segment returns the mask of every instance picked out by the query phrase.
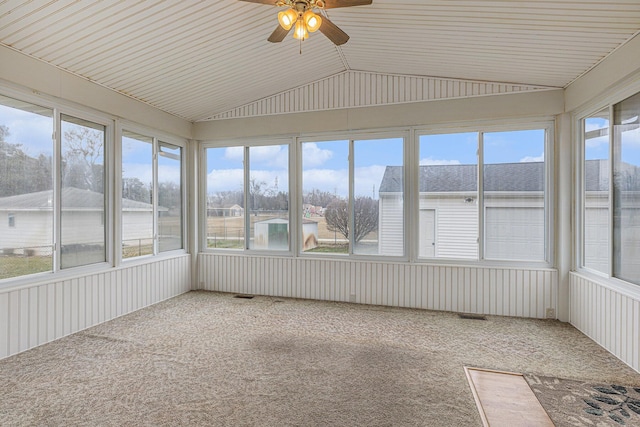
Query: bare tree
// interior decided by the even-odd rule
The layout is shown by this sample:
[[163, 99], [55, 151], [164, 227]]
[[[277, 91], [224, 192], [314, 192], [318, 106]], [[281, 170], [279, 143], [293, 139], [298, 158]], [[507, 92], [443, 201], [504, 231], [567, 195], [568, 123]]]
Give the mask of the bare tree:
[[73, 129], [64, 133], [63, 154], [63, 181], [66, 185], [98, 192], [103, 192], [103, 186], [104, 140], [103, 133], [97, 130], [82, 127], [78, 129]]
[[[378, 229], [378, 202], [370, 197], [365, 197], [361, 196], [354, 199], [354, 241], [358, 242], [364, 238], [369, 233]], [[325, 218], [328, 230], [340, 232], [347, 240], [350, 236], [348, 204], [346, 200], [336, 199], [326, 207]]]

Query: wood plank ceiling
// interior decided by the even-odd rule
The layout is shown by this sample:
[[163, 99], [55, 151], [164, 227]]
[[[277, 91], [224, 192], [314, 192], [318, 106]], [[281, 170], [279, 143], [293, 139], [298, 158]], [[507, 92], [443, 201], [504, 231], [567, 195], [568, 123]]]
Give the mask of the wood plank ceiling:
[[593, 67], [606, 56], [636, 35], [640, 29], [640, 0], [534, 0], [374, 0], [373, 5], [326, 11], [329, 17], [352, 37], [347, 44], [337, 48], [318, 32], [301, 44], [289, 36], [282, 43], [274, 44], [265, 41], [276, 25], [277, 8], [234, 0], [182, 1], [144, 0], [0, 0], [0, 44], [4, 45], [191, 121], [203, 120], [248, 103], [349, 70], [401, 75], [426, 76], [563, 88]]

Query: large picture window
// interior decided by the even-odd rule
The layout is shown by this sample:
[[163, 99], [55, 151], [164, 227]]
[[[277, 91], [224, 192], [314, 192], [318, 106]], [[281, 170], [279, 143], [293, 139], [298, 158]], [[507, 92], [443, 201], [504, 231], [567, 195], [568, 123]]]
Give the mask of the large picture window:
[[153, 196], [154, 183], [153, 164], [153, 138], [129, 131], [123, 129], [122, 136], [122, 189], [121, 212], [122, 234], [122, 258], [128, 258], [145, 255], [154, 254], [154, 219]]
[[302, 236], [301, 247], [302, 252], [345, 254], [349, 253], [349, 216], [348, 211], [350, 186], [349, 181], [349, 140], [344, 140], [330, 141], [306, 142], [301, 144], [302, 164]]
[[288, 145], [248, 146], [248, 165], [249, 179], [247, 192], [249, 211], [249, 248], [259, 250], [272, 250], [289, 251], [289, 194], [288, 190], [289, 168], [289, 154]]
[[5, 97], [0, 96], [0, 280], [30, 274], [53, 270], [53, 142], [52, 138], [53, 126], [53, 110]]
[[368, 139], [302, 142], [302, 235], [301, 248], [303, 252], [342, 254], [404, 256], [404, 138], [381, 138], [377, 139]]
[[289, 194], [289, 144], [254, 145], [252, 146], [211, 147], [205, 149], [206, 165], [206, 248], [223, 249], [271, 251], [290, 251]]
[[122, 130], [122, 188], [121, 211], [122, 233], [122, 258], [130, 258], [183, 248], [183, 220], [182, 147], [161, 141], [155, 137], [147, 136], [126, 130]]
[[61, 254], [61, 266], [64, 268], [106, 261], [104, 212], [105, 212], [104, 168], [105, 126], [69, 116], [63, 115], [61, 121], [62, 140], [61, 145]]
[[108, 262], [108, 237], [109, 227], [106, 184], [107, 168], [107, 149], [108, 120], [89, 113], [70, 114], [0, 95], [0, 219], [4, 214], [4, 220], [0, 222], [0, 280], [27, 275]]
[[613, 140], [613, 268], [613, 276], [640, 285], [640, 114], [640, 93], [614, 105]]
[[546, 186], [545, 147], [545, 130], [514, 131], [483, 133], [482, 138], [484, 152], [483, 161], [484, 245], [484, 258], [498, 260], [545, 261], [546, 223], [546, 211], [545, 190]]
[[419, 254], [421, 258], [442, 258], [455, 259], [538, 262], [547, 261], [547, 186], [548, 167], [545, 159], [546, 129], [475, 132], [419, 135], [419, 195], [418, 206]]
[[165, 142], [158, 142], [158, 162], [157, 166], [158, 174], [157, 199], [158, 247], [159, 253], [183, 248], [182, 201], [182, 148]]
[[419, 185], [419, 256], [426, 258], [437, 258], [478, 259], [479, 224], [478, 219], [478, 169], [477, 164], [478, 132], [426, 135], [420, 136]]
[[583, 221], [582, 225], [583, 241], [582, 266], [606, 274], [610, 273], [610, 214], [609, 181], [611, 173], [609, 158], [610, 147], [609, 140], [609, 109], [607, 108], [584, 119], [583, 124], [584, 151], [583, 166]]

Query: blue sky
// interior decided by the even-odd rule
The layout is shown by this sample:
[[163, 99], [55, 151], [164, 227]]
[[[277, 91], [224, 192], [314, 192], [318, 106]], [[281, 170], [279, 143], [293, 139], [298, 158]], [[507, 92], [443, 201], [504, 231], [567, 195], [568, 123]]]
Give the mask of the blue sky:
[[0, 104], [0, 124], [9, 128], [10, 135], [7, 139], [8, 142], [22, 144], [23, 151], [30, 156], [36, 157], [42, 154], [51, 157], [53, 150], [52, 136], [53, 130], [53, 120], [52, 118], [8, 107]]
[[[345, 196], [348, 192], [348, 140], [303, 142], [303, 190], [308, 191], [315, 188]], [[386, 165], [402, 165], [401, 138], [355, 141], [355, 195], [370, 195], [379, 187]], [[544, 158], [544, 130], [539, 130], [507, 132], [492, 132], [484, 134], [484, 163], [540, 161]], [[10, 128], [9, 142], [23, 144], [23, 148], [30, 156], [52, 155], [51, 135], [53, 126], [51, 118], [0, 105], [0, 123]], [[477, 132], [420, 136], [419, 164], [476, 164]], [[242, 189], [243, 161], [241, 146], [207, 151], [208, 192]], [[286, 145], [251, 147], [251, 176], [266, 183], [268, 187], [275, 189], [276, 183], [279, 191], [288, 191], [288, 150]], [[125, 140], [123, 152], [125, 176], [138, 177], [144, 182], [148, 181], [150, 163], [148, 150], [138, 150]], [[640, 128], [623, 133], [623, 158], [626, 162], [640, 166]], [[606, 136], [588, 140], [586, 146], [586, 158], [608, 158], [608, 144]], [[160, 178], [168, 181], [179, 182], [180, 168], [168, 166]], [[586, 120], [587, 131], [607, 125], [607, 121], [599, 117]]]
[[[636, 166], [640, 166], [640, 128], [628, 128], [622, 134], [622, 161]], [[600, 159], [609, 159], [609, 140], [607, 135], [587, 139], [585, 145], [585, 157], [587, 160]], [[606, 119], [598, 117], [585, 119], [585, 132], [588, 133], [600, 129], [607, 129], [610, 122]], [[638, 124], [638, 118], [636, 117], [630, 117], [628, 122]]]
[[[348, 160], [349, 140], [302, 142], [302, 168], [303, 192], [317, 189], [346, 197], [349, 190], [349, 164]], [[354, 166], [354, 189], [356, 196], [377, 194], [386, 166], [399, 166], [403, 164], [403, 138], [390, 138], [371, 140], [356, 140], [354, 144], [355, 157]], [[521, 162], [542, 161], [544, 157], [544, 130], [484, 133], [485, 162]], [[420, 139], [420, 164], [477, 164], [478, 133], [468, 133], [437, 135], [423, 135]], [[241, 190], [243, 180], [243, 149], [238, 147], [208, 149], [207, 154], [207, 174], [208, 192]], [[286, 146], [271, 146], [267, 147], [252, 147], [250, 152], [251, 176], [263, 181], [272, 187], [277, 176], [280, 190], [286, 190]]]

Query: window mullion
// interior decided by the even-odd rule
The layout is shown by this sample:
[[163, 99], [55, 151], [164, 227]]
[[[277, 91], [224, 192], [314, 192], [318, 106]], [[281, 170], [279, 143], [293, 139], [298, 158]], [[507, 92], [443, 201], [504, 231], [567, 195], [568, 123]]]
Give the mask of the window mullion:
[[250, 240], [251, 236], [250, 232], [251, 210], [253, 207], [251, 204], [251, 196], [250, 191], [251, 187], [250, 176], [250, 165], [249, 146], [243, 147], [244, 153], [243, 159], [244, 175], [244, 246], [244, 250], [248, 250], [250, 247]]
[[615, 195], [614, 190], [614, 165], [616, 161], [614, 156], [616, 152], [614, 145], [616, 143], [614, 133], [616, 117], [614, 115], [615, 112], [614, 105], [609, 105], [609, 133], [608, 137], [609, 143], [609, 181], [608, 190], [609, 194], [608, 203], [609, 214], [608, 223], [608, 230], [609, 234], [608, 244], [609, 248], [608, 249], [609, 258], [608, 273], [609, 277], [614, 277], [614, 264], [615, 260], [614, 247], [614, 218], [615, 214], [614, 209], [615, 205], [614, 200]]
[[152, 158], [152, 174], [153, 178], [152, 187], [152, 200], [153, 222], [153, 254], [156, 255], [159, 253], [158, 234], [158, 218], [159, 214], [158, 209], [158, 163], [159, 141], [155, 136], [153, 139]]
[[61, 177], [62, 173], [61, 164], [61, 115], [59, 109], [54, 109], [54, 121], [53, 138], [54, 138], [52, 174], [53, 186], [52, 186], [53, 234], [53, 271], [55, 272], [61, 269], [61, 204]]
[[349, 236], [348, 243], [348, 253], [353, 255], [354, 247], [355, 221], [354, 202], [354, 174], [355, 170], [354, 165], [354, 140], [350, 138], [349, 143], [349, 154], [348, 158], [349, 164], [349, 184], [348, 207], [348, 212], [349, 216], [348, 223]]
[[484, 132], [478, 132], [477, 155], [478, 170], [477, 179], [477, 194], [478, 206], [477, 210], [478, 224], [478, 260], [484, 260], [484, 254], [485, 250], [484, 237], [485, 233], [484, 226], [485, 222], [484, 217], [485, 208], [484, 210]]

